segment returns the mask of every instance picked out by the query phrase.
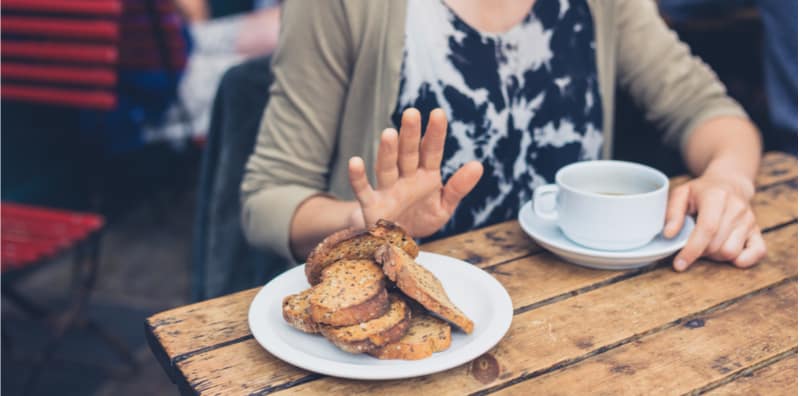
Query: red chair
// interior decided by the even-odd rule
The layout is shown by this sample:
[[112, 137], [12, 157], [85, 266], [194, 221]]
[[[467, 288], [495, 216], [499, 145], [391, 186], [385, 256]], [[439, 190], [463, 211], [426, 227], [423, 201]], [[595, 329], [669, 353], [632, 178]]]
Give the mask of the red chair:
[[152, 69], [166, 67], [169, 71], [184, 68], [186, 44], [181, 34], [179, 17], [171, 1], [147, 0], [4, 0], [0, 5], [2, 12], [0, 19], [2, 68], [3, 89], [0, 93], [3, 99], [88, 109], [109, 110], [116, 106], [115, 86], [119, 69]]
[[[142, 70], [163, 69], [174, 71], [184, 68], [186, 47], [180, 28], [180, 21], [171, 0], [3, 0], [0, 4], [1, 59], [2, 99], [89, 110], [106, 111], [116, 108], [118, 75], [121, 70]], [[0, 204], [2, 247], [0, 266], [2, 273], [2, 295], [34, 317], [54, 319], [55, 325], [50, 338], [25, 385], [25, 390], [30, 391], [44, 365], [55, 351], [68, 328], [82, 325], [102, 338], [135, 370], [136, 362], [124, 344], [85, 317], [84, 312], [96, 280], [100, 234], [105, 221], [99, 214], [70, 212], [4, 202]], [[72, 299], [66, 311], [58, 315], [30, 301], [14, 288], [14, 280], [23, 274], [41, 267], [48, 259], [69, 252], [75, 252]]]
[[[85, 328], [102, 338], [129, 366], [133, 372], [138, 369], [135, 359], [125, 344], [86, 316], [85, 312], [96, 280], [99, 263], [98, 258], [101, 231], [104, 225], [104, 218], [96, 214], [64, 211], [11, 203], [1, 203], [0, 208], [0, 225], [2, 223], [0, 261], [0, 271], [2, 275], [2, 296], [10, 301], [33, 318], [46, 320], [52, 327], [50, 336], [25, 383], [23, 393], [30, 393], [45, 365], [56, 351], [68, 330], [77, 327]], [[74, 251], [71, 298], [64, 312], [54, 312], [31, 301], [15, 288], [15, 282], [21, 277], [45, 264], [47, 259]]]

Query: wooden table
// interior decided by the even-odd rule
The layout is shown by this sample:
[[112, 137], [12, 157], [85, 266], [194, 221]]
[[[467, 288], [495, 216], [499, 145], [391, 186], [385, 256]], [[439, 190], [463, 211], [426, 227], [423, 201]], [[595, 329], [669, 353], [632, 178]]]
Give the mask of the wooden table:
[[[488, 271], [504, 285], [513, 300], [515, 315], [509, 332], [497, 346], [474, 361], [442, 373], [406, 380], [368, 382], [338, 379], [308, 372], [280, 361], [261, 348], [248, 331], [247, 310], [257, 288], [160, 313], [146, 320], [146, 332], [154, 353], [182, 392], [205, 394], [294, 394], [303, 393], [350, 394], [363, 393], [435, 395], [475, 393], [524, 394], [681, 394], [685, 393], [738, 394], [797, 394], [797, 159], [773, 153], [765, 156], [758, 179], [754, 207], [769, 248], [768, 256], [754, 269], [740, 270], [729, 265], [703, 261], [684, 274], [674, 273], [667, 261], [638, 270], [619, 272], [593, 270], [567, 264], [533, 244], [514, 220], [428, 244], [423, 249], [464, 259]], [[687, 177], [673, 178], [674, 185], [687, 181]]]

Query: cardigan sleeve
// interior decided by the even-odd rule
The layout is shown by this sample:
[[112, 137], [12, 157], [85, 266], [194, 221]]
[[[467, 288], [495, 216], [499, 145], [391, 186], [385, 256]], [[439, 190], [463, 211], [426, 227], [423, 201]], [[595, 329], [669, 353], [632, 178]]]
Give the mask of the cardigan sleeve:
[[341, 1], [289, 0], [282, 5], [281, 33], [278, 46], [272, 58], [273, 83], [270, 89], [270, 97], [263, 116], [254, 150], [246, 165], [241, 190], [243, 232], [251, 245], [272, 251], [293, 261], [289, 238], [291, 220], [298, 205], [311, 196], [320, 194], [327, 190], [330, 163], [335, 150], [337, 130], [351, 72], [352, 47], [347, 24], [347, 17]]
[[692, 55], [687, 45], [681, 42], [675, 33], [668, 28], [658, 13], [655, 0], [619, 0], [616, 9], [616, 67], [619, 85], [630, 93], [634, 100], [645, 112], [645, 117], [664, 131], [663, 141], [671, 146], [682, 149], [690, 134], [704, 121], [719, 116], [737, 116], [747, 118], [746, 114], [739, 104], [728, 96], [725, 88], [711, 69], [697, 57]]

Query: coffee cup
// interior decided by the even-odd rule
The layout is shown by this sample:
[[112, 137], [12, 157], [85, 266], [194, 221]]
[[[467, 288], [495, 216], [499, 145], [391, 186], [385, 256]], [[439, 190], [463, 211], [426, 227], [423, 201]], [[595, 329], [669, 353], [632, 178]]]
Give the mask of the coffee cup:
[[669, 180], [662, 172], [647, 166], [630, 162], [599, 160], [579, 162], [563, 167], [556, 173], [555, 184], [542, 185], [534, 190], [533, 211], [542, 219], [555, 221], [566, 237], [578, 244], [594, 249], [616, 251], [633, 249], [646, 245], [663, 230], [669, 186]]

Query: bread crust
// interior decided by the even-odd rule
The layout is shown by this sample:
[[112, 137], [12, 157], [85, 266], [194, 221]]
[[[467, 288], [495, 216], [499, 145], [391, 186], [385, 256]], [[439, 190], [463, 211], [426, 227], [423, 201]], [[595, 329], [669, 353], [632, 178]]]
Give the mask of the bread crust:
[[358, 229], [350, 228], [338, 231], [324, 239], [321, 243], [317, 245], [307, 258], [305, 266], [305, 272], [308, 282], [312, 285], [318, 284], [321, 280], [321, 272], [329, 265], [339, 260], [346, 259], [373, 259], [376, 248], [388, 242], [400, 247], [412, 257], [416, 257], [419, 251], [419, 247], [411, 236], [400, 226], [389, 221], [381, 219], [368, 229]]
[[452, 340], [450, 324], [442, 320], [421, 311], [412, 311], [412, 318], [407, 333], [399, 340], [367, 352], [377, 358], [387, 360], [393, 359], [408, 360], [418, 360], [430, 357], [434, 353], [449, 349]]
[[[314, 287], [310, 299], [309, 311], [312, 320], [317, 323], [333, 326], [347, 326], [368, 321], [381, 316], [385, 313], [389, 305], [388, 294], [385, 287], [385, 278], [377, 264], [369, 260], [342, 260], [327, 268], [322, 275], [322, 282]], [[351, 297], [354, 301], [346, 305], [341, 302], [346, 297]], [[357, 293], [353, 296], [345, 296], [349, 293]]]
[[295, 328], [304, 332], [314, 334], [319, 332], [319, 325], [312, 320], [309, 309], [310, 307], [310, 297], [313, 291], [312, 289], [308, 289], [299, 293], [287, 296], [283, 300], [282, 305], [283, 317], [288, 324]]
[[439, 280], [429, 271], [417, 263], [401, 249], [386, 243], [376, 251], [376, 261], [381, 264], [384, 272], [389, 279], [394, 282], [403, 293], [443, 319], [455, 325], [469, 335], [473, 331], [474, 323], [451, 302]]
[[[321, 326], [320, 331], [327, 339], [346, 352], [357, 354], [372, 351], [383, 346], [399, 340], [406, 334], [412, 317], [411, 311], [403, 299], [395, 295], [390, 295], [390, 308], [385, 315], [366, 322], [344, 327]], [[371, 327], [377, 327], [373, 332]]]

